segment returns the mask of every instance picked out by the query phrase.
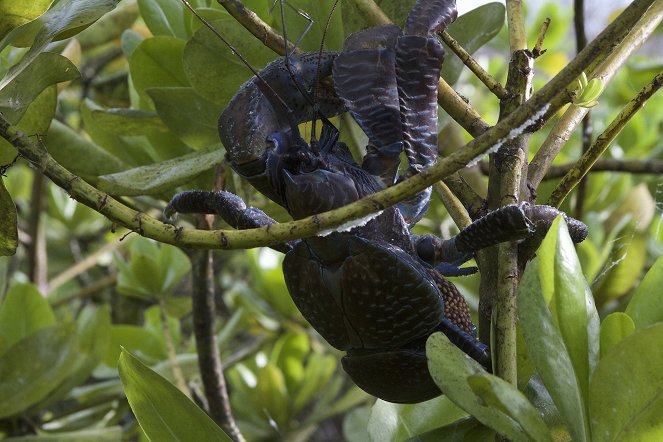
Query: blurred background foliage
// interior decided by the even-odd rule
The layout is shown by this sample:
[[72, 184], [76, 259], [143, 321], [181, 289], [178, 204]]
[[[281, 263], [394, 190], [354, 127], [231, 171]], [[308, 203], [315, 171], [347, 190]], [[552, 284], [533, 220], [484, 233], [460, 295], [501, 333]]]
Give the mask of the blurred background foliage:
[[[12, 436], [17, 440], [144, 440], [127, 402], [117, 368], [122, 346], [196, 402], [204, 404], [192, 332], [191, 301], [191, 264], [186, 253], [172, 246], [158, 244], [116, 226], [91, 209], [79, 204], [21, 160], [13, 164], [17, 150], [0, 138], [0, 165], [8, 165], [2, 180], [17, 207], [19, 248], [14, 256], [0, 258], [0, 438]], [[57, 161], [101, 190], [158, 217], [168, 199], [178, 190], [213, 187], [218, 182], [279, 220], [289, 219], [285, 211], [248, 187], [225, 166], [215, 123], [224, 106], [251, 73], [176, 0], [123, 0], [113, 9], [114, 1], [94, 0], [88, 4], [111, 11], [82, 31], [72, 23], [44, 42], [45, 54], [62, 54], [81, 75], [56, 81], [42, 89], [11, 122], [39, 141]], [[216, 252], [214, 266], [218, 318], [216, 333], [233, 410], [243, 435], [249, 440], [400, 440], [453, 422], [467, 414], [443, 397], [418, 405], [396, 405], [376, 400], [353, 386], [340, 367], [340, 355], [307, 325], [289, 297], [280, 268], [281, 256], [268, 249]], [[663, 181], [660, 176], [602, 172], [588, 176], [581, 217], [590, 227], [590, 237], [578, 247], [581, 265], [602, 317], [623, 310], [646, 272], [663, 252]], [[81, 8], [81, 2], [44, 0], [25, 3], [12, 18], [0, 17], [0, 75], [4, 75], [33, 48], [40, 28], [49, 22], [49, 9]], [[609, 148], [608, 157], [618, 159], [663, 160], [663, 95], [658, 94], [638, 113]], [[528, 18], [532, 46], [544, 17], [553, 19], [545, 41], [546, 54], [536, 61], [535, 89], [540, 88], [571, 59], [572, 10], [550, 2]], [[620, 110], [663, 66], [660, 55], [635, 55], [608, 86], [590, 115], [597, 135]], [[331, 8], [330, 1], [290, 0], [291, 5], [310, 14], [314, 25], [301, 39], [302, 50], [318, 50], [322, 39], [326, 49], [340, 50], [345, 35], [366, 25], [350, 4], [342, 2], [324, 31]], [[507, 72], [508, 44], [501, 5], [491, 4], [470, 20], [488, 20], [480, 44], [458, 34], [465, 45], [474, 45], [478, 62], [503, 83]], [[202, 15], [217, 25], [257, 69], [275, 58], [215, 2], [193, 0]], [[458, 62], [445, 74], [490, 124], [496, 121], [500, 103]], [[435, 201], [415, 232], [448, 236], [458, 231], [439, 201]], [[471, 137], [442, 112], [440, 147], [443, 154], [464, 145]], [[366, 140], [347, 118], [334, 119], [353, 150], [360, 155]], [[283, 25], [267, 0], [248, 0], [243, 2], [276, 29]], [[478, 304], [478, 275], [454, 279], [474, 310]], [[577, 130], [555, 163], [571, 163], [581, 155], [581, 140]], [[288, 7], [285, 24], [292, 41], [302, 34], [307, 20]], [[413, 2], [378, 1], [396, 22], [403, 19]], [[478, 166], [463, 173], [481, 192], [487, 180]], [[29, 78], [43, 74], [65, 60], [45, 60]], [[544, 202], [556, 182], [548, 179], [538, 190], [539, 200]], [[532, 136], [532, 154], [545, 138], [548, 126]], [[561, 209], [573, 215], [579, 201], [570, 197]]]

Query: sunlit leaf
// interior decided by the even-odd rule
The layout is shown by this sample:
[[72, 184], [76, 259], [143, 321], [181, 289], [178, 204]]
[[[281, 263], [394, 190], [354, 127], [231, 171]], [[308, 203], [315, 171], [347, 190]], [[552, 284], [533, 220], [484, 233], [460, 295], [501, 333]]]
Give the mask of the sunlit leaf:
[[[588, 423], [586, 417], [582, 391], [576, 376], [572, 362], [561, 335], [543, 297], [542, 282], [539, 281], [539, 263], [542, 257], [535, 259], [529, 263], [519, 286], [518, 295], [518, 305], [520, 322], [528, 351], [541, 378], [548, 389], [571, 433], [573, 440], [582, 441], [588, 441]], [[545, 247], [545, 243], [538, 252], [541, 253]]]
[[426, 350], [429, 370], [433, 379], [440, 389], [457, 405], [469, 413], [485, 425], [494, 429], [499, 433], [515, 441], [525, 441], [529, 439], [520, 425], [502, 411], [488, 405], [478, 396], [473, 392], [468, 380], [471, 376], [486, 373], [484, 369], [475, 361], [450, 342], [448, 338], [442, 333], [435, 333], [427, 339]]
[[215, 424], [209, 416], [174, 386], [150, 369], [128, 351], [122, 350], [118, 365], [126, 396], [133, 411], [144, 432], [151, 441], [232, 441], [229, 437]]
[[663, 439], [663, 354], [660, 350], [660, 345], [663, 340], [663, 324], [657, 324], [638, 331], [625, 338], [610, 351], [600, 362], [592, 378], [590, 386], [590, 409], [593, 440], [598, 442], [619, 440], [628, 441], [654, 441]]
[[636, 328], [640, 329], [656, 323], [663, 321], [663, 304], [660, 293], [663, 286], [663, 256], [660, 256], [652, 266], [636, 289], [626, 309], [626, 313], [631, 317]]
[[627, 313], [618, 312], [614, 312], [605, 317], [601, 324], [601, 356], [603, 357], [611, 351], [613, 347], [635, 331], [635, 326], [633, 321]]

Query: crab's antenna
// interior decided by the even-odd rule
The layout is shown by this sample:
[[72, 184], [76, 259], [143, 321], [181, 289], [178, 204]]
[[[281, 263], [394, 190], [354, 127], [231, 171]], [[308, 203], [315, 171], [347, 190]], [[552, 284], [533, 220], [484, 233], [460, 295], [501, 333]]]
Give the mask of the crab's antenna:
[[[320, 76], [321, 76], [320, 68], [321, 64], [322, 54], [324, 47], [324, 42], [331, 23], [331, 18], [332, 18], [338, 4], [340, 0], [335, 0], [333, 4], [329, 14], [324, 28], [319, 50], [315, 85], [313, 91], [313, 98], [312, 96], [313, 103], [317, 103], [317, 99], [318, 85], [321, 80]], [[312, 134], [316, 134], [316, 121], [315, 118], [312, 122]], [[324, 123], [329, 123], [325, 116], [317, 109], [315, 109], [315, 104], [314, 107], [315, 111], [322, 116]]]
[[186, 0], [181, 0], [188, 9], [208, 28], [230, 49], [232, 53], [238, 57], [241, 61], [253, 74], [265, 86], [284, 109], [291, 115], [292, 111], [283, 99], [279, 95], [259, 73], [253, 67], [243, 55], [209, 22], [196, 12], [190, 3]]
[[[317, 66], [316, 84], [313, 97], [302, 87], [292, 71], [288, 52], [286, 47], [285, 54], [285, 65], [292, 81], [299, 92], [306, 99], [313, 109], [318, 118], [326, 125], [333, 126], [326, 116], [321, 112], [316, 104], [317, 86], [320, 80], [320, 68], [324, 38], [331, 21], [331, 17], [339, 1], [336, 0], [327, 21], [321, 43]], [[280, 0], [280, 11], [282, 23], [282, 33], [284, 41], [288, 41], [285, 21], [284, 2], [293, 10], [303, 17], [309, 22], [305, 29], [300, 36], [290, 53], [294, 52], [301, 42], [305, 34], [309, 31], [313, 24], [313, 20], [309, 15], [293, 6], [285, 0]], [[312, 119], [311, 141], [310, 146], [316, 154], [319, 154], [318, 144], [315, 137], [315, 127], [316, 117]], [[273, 9], [279, 0], [275, 0], [271, 9]]]

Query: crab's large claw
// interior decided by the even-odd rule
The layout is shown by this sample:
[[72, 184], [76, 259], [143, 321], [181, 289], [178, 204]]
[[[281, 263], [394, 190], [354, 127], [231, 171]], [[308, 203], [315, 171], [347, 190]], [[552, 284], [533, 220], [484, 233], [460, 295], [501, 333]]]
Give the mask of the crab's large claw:
[[[325, 78], [330, 76], [332, 63], [336, 56], [334, 52], [323, 52], [290, 56], [288, 63], [283, 57], [271, 63], [254, 77], [243, 85], [220, 116], [218, 126], [220, 138], [227, 152], [228, 159], [234, 170], [241, 176], [245, 178], [258, 190], [279, 204], [283, 204], [282, 196], [277, 193], [270, 182], [269, 171], [265, 168], [268, 155], [275, 145], [267, 140], [273, 134], [287, 134], [296, 129], [297, 124], [314, 119], [320, 114], [330, 117], [344, 112], [345, 108]], [[293, 139], [299, 139], [299, 134], [291, 134]]]
[[[437, 96], [439, 76], [444, 54], [443, 46], [435, 34], [445, 29], [457, 16], [455, 1], [451, 0], [418, 1], [410, 14], [403, 32], [396, 25], [389, 25], [358, 32], [347, 39], [343, 51], [334, 62], [333, 73], [337, 93], [369, 138], [368, 152], [363, 163], [364, 169], [380, 178], [385, 185], [392, 185], [397, 178], [400, 152], [404, 150], [410, 166], [408, 174], [416, 173], [435, 163], [437, 155]], [[399, 208], [410, 225], [415, 224], [426, 211], [430, 194], [429, 189], [402, 203]]]

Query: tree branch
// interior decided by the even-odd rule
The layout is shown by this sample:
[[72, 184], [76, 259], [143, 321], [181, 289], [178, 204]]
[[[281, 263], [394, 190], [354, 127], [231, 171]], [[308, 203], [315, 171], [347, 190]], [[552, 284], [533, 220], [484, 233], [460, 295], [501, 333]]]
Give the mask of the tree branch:
[[[619, 172], [635, 174], [663, 174], [663, 160], [622, 160], [606, 158], [597, 160], [591, 167], [588, 173], [601, 172]], [[568, 163], [570, 164], [556, 165], [551, 166], [544, 179], [557, 179], [562, 177], [576, 167], [577, 163]]]
[[[628, 57], [639, 48], [654, 31], [663, 18], [663, 1], [658, 0], [647, 10], [643, 10], [643, 15], [634, 28], [594, 70], [592, 77], [599, 78], [606, 84], [611, 80], [617, 71], [625, 62]], [[562, 116], [550, 132], [530, 163], [528, 173], [528, 184], [533, 189], [537, 188], [546, 174], [554, 159], [569, 139], [574, 130], [588, 112], [587, 108], [575, 106], [571, 106]]]
[[632, 117], [643, 107], [646, 102], [663, 84], [663, 71], [661, 71], [651, 82], [644, 86], [635, 98], [629, 102], [626, 106], [583, 155], [574, 168], [569, 171], [562, 179], [552, 193], [548, 201], [549, 205], [558, 207], [570, 192], [586, 174], [615, 138]]

